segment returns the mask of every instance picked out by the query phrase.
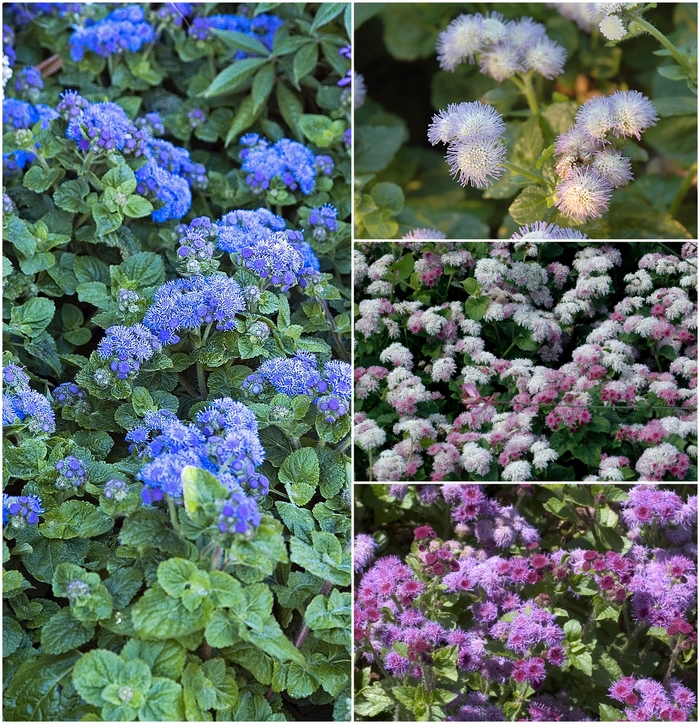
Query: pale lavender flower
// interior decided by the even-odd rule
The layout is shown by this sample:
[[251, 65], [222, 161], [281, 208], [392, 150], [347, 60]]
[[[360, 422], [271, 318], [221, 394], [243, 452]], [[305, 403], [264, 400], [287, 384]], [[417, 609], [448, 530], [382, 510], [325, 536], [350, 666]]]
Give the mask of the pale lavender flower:
[[613, 120], [613, 131], [616, 136], [634, 136], [640, 141], [641, 134], [650, 127], [655, 125], [659, 117], [652, 103], [640, 92], [633, 90], [629, 91], [617, 91], [609, 97]]
[[486, 188], [491, 182], [489, 178], [498, 179], [504, 169], [503, 163], [506, 155], [506, 148], [498, 142], [480, 139], [472, 143], [454, 143], [449, 146], [446, 157], [453, 177], [459, 176], [460, 185], [465, 186], [469, 183], [478, 188]]
[[560, 211], [571, 218], [577, 223], [582, 223], [591, 218], [601, 217], [607, 210], [612, 190], [611, 184], [596, 171], [589, 168], [577, 168], [572, 170], [570, 176], [560, 183], [556, 188], [557, 200], [556, 204]]
[[416, 228], [406, 233], [402, 238], [402, 240], [436, 240], [445, 239], [446, 235], [442, 231], [426, 228]]
[[362, 572], [373, 560], [378, 547], [376, 542], [373, 537], [367, 534], [362, 533], [355, 536], [353, 549], [354, 559], [354, 569], [356, 573]]
[[616, 15], [612, 14], [602, 19], [599, 25], [601, 33], [609, 40], [620, 40], [626, 35], [627, 31], [620, 17]]
[[591, 99], [582, 105], [577, 113], [576, 119], [577, 125], [584, 133], [592, 138], [600, 139], [604, 139], [607, 132], [615, 126], [614, 113], [611, 101], [608, 97], [603, 96], [599, 96]]
[[591, 167], [597, 171], [604, 178], [611, 184], [613, 188], [619, 188], [627, 185], [633, 178], [630, 159], [622, 156], [619, 152], [612, 149], [606, 149], [595, 154]]
[[524, 72], [526, 69], [522, 61], [522, 54], [513, 46], [504, 44], [496, 46], [490, 50], [483, 53], [479, 62], [479, 66], [482, 73], [500, 82], [504, 81], [518, 72]]
[[454, 19], [446, 29], [439, 34], [437, 43], [438, 59], [442, 70], [454, 71], [457, 65], [468, 59], [470, 63], [474, 63], [474, 54], [480, 51], [482, 46], [482, 25], [483, 17], [479, 14], [474, 15], [461, 15]]
[[428, 138], [431, 144], [457, 142], [475, 142], [480, 139], [495, 141], [502, 137], [505, 131], [505, 124], [502, 117], [494, 107], [476, 101], [448, 105], [447, 109], [440, 110], [429, 127]]
[[566, 52], [562, 46], [546, 37], [541, 39], [538, 43], [527, 51], [525, 55], [525, 63], [529, 69], [534, 69], [544, 77], [551, 80], [557, 77], [563, 70], [566, 59]]

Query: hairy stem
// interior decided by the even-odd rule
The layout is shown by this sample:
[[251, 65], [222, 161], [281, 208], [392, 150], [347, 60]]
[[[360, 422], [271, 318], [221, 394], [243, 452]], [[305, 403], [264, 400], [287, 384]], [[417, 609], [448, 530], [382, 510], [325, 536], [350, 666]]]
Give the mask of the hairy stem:
[[521, 76], [523, 81], [523, 93], [525, 94], [528, 105], [533, 115], [539, 115], [539, 107], [534, 87], [532, 83], [532, 75], [533, 71], [532, 70]]
[[522, 176], [538, 184], [544, 184], [544, 179], [540, 176], [530, 172], [520, 166], [509, 161], [504, 161], [502, 165], [507, 169], [514, 173]]
[[682, 202], [693, 183], [697, 177], [697, 160], [690, 168], [679, 189], [669, 209], [669, 214], [674, 218], [676, 218]]
[[635, 16], [634, 21], [645, 30], [659, 41], [665, 48], [669, 50], [674, 58], [682, 68], [690, 73], [694, 70], [691, 66], [687, 59], [673, 44], [664, 34], [653, 25], [639, 16]]

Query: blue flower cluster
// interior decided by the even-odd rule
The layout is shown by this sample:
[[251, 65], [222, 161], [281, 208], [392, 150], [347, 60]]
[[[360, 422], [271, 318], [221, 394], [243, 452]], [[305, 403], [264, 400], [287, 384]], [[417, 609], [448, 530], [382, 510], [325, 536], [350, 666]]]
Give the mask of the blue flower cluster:
[[41, 77], [41, 73], [36, 67], [28, 66], [21, 70], [17, 75], [15, 83], [15, 90], [26, 97], [34, 103], [38, 100], [40, 92], [44, 87], [43, 81]]
[[85, 401], [86, 397], [85, 393], [78, 385], [73, 382], [65, 382], [57, 386], [52, 392], [52, 396], [58, 407], [69, 407]]
[[174, 344], [179, 341], [178, 331], [198, 329], [202, 324], [214, 324], [218, 330], [231, 330], [236, 328], [236, 314], [245, 309], [245, 299], [240, 286], [234, 279], [221, 275], [211, 275], [172, 280], [164, 284], [155, 292], [153, 304], [146, 313], [143, 322], [157, 337], [163, 345]]
[[98, 21], [87, 20], [85, 26], [77, 28], [69, 39], [71, 59], [77, 62], [82, 60], [86, 51], [90, 51], [102, 57], [107, 57], [125, 52], [137, 52], [142, 46], [155, 40], [155, 32], [153, 28], [145, 19], [144, 9], [134, 4], [118, 8], [103, 19]]
[[179, 246], [177, 253], [180, 264], [177, 270], [182, 274], [212, 274], [218, 267], [218, 263], [214, 258], [214, 246], [209, 239], [208, 230], [202, 227], [195, 227], [191, 225], [184, 231], [184, 236], [179, 239]]
[[288, 242], [285, 234], [277, 233], [271, 238], [260, 240], [252, 245], [246, 246], [240, 252], [243, 266], [257, 276], [274, 286], [279, 286], [283, 292], [298, 282], [303, 266], [303, 260], [301, 254]]
[[247, 377], [242, 384], [244, 389], [249, 389], [254, 396], [264, 392], [266, 384], [272, 386], [276, 392], [292, 397], [298, 395], [314, 396], [314, 404], [325, 417], [326, 421], [332, 423], [349, 412], [352, 386], [352, 368], [348, 363], [332, 360], [326, 363], [322, 371], [318, 370], [318, 360], [314, 354], [306, 352], [298, 352], [293, 358], [277, 357], [267, 360], [261, 364], [256, 373]]
[[[158, 113], [150, 113], [134, 122], [130, 120], [121, 106], [111, 102], [90, 103], [72, 91], [65, 91], [57, 108], [58, 112], [69, 121], [65, 136], [75, 141], [81, 151], [107, 151], [116, 149], [127, 155], [144, 156], [148, 162], [136, 171], [136, 192], [162, 204], [152, 212], [152, 220], [160, 222], [181, 218], [189, 211], [192, 201], [191, 188], [205, 189], [208, 181], [204, 165], [192, 161], [188, 151], [164, 140], [155, 138], [153, 134], [165, 131]], [[26, 114], [25, 109], [13, 108], [13, 117], [24, 119]]]
[[102, 495], [109, 500], [122, 501], [128, 496], [128, 484], [123, 480], [114, 478], [109, 480], [105, 483], [102, 491]]
[[8, 4], [3, 12], [17, 26], [27, 25], [33, 21], [36, 17], [47, 16], [53, 16], [64, 17], [70, 14], [79, 14], [84, 8], [84, 3], [28, 3], [12, 3]]
[[181, 27], [186, 18], [192, 15], [193, 8], [191, 3], [166, 3], [157, 10], [155, 15], [160, 24], [171, 24], [176, 27]]
[[40, 121], [42, 129], [48, 129], [50, 121], [59, 117], [55, 110], [44, 104], [38, 104], [34, 106], [27, 102], [12, 98], [3, 99], [3, 124], [9, 124], [16, 129], [27, 129], [32, 127], [36, 123]]
[[217, 245], [220, 250], [231, 253], [240, 251], [247, 246], [256, 244], [260, 241], [271, 239], [274, 233], [283, 231], [286, 225], [284, 219], [274, 214], [264, 207], [256, 210], [235, 210], [224, 215], [218, 225], [217, 233], [218, 239]]
[[317, 170], [325, 172], [330, 168], [332, 173], [332, 160], [329, 166], [330, 157], [324, 156], [317, 165], [317, 158], [313, 152], [301, 143], [284, 138], [271, 145], [268, 140], [254, 133], [250, 133], [243, 136], [240, 141], [244, 148], [239, 155], [243, 161], [242, 169], [247, 173], [246, 182], [256, 194], [262, 193], [270, 188], [273, 180], [277, 180], [279, 188], [286, 188], [292, 191], [299, 189], [306, 196], [315, 190]]
[[38, 516], [44, 512], [41, 499], [37, 495], [17, 496], [11, 496], [3, 493], [2, 500], [2, 518], [3, 526], [8, 525], [14, 528], [18, 528], [24, 525], [33, 525], [39, 522]]
[[81, 487], [87, 481], [88, 471], [86, 463], [73, 455], [70, 455], [56, 462], [55, 469], [58, 473], [54, 484], [56, 489], [61, 491], [70, 490]]
[[308, 220], [313, 238], [319, 241], [325, 241], [329, 233], [335, 233], [338, 229], [338, 223], [337, 219], [338, 213], [336, 208], [329, 204], [325, 204], [321, 207], [311, 209]]
[[[282, 19], [274, 15], [262, 14], [254, 18], [248, 18], [242, 15], [214, 15], [207, 17], [195, 17], [188, 31], [191, 37], [203, 41], [210, 40], [216, 37], [215, 30], [238, 32], [248, 35], [262, 42], [268, 49], [272, 49], [275, 32], [285, 23]], [[232, 57], [236, 60], [248, 57], [250, 55], [240, 50]]]
[[259, 525], [260, 519], [255, 498], [269, 494], [269, 481], [256, 470], [265, 462], [265, 451], [259, 439], [257, 421], [252, 411], [243, 404], [228, 398], [220, 398], [210, 402], [207, 407], [197, 413], [194, 423], [180, 421], [174, 413], [164, 410], [145, 414], [143, 425], [132, 430], [126, 435], [126, 440], [132, 443], [131, 450], [141, 457], [150, 459], [137, 476], [145, 483], [141, 498], [149, 505], [162, 499], [166, 495], [176, 499], [182, 497], [181, 473], [185, 466], [192, 465], [214, 473], [232, 496], [224, 505], [222, 514], [226, 521], [226, 532], [244, 532]]
[[97, 349], [98, 356], [109, 363], [110, 370], [115, 373], [119, 379], [127, 379], [134, 378], [138, 373], [141, 364], [151, 359], [154, 353], [161, 350], [161, 343], [148, 327], [140, 323], [129, 327], [119, 325], [108, 328]]
[[10, 362], [3, 370], [3, 383], [2, 416], [3, 426], [24, 424], [30, 432], [37, 434], [49, 434], [55, 431], [55, 416], [48, 398], [29, 387], [29, 378], [22, 368]]
[[3, 44], [3, 52], [7, 59], [9, 67], [12, 67], [16, 61], [16, 52], [14, 48], [15, 35], [13, 29], [7, 25], [3, 25], [3, 29], [2, 32], [3, 36], [2, 40]]

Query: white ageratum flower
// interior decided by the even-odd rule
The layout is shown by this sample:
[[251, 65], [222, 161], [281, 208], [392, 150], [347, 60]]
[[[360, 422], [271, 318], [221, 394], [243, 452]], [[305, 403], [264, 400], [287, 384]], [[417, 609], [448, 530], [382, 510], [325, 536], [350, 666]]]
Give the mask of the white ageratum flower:
[[626, 35], [627, 31], [620, 17], [616, 15], [612, 14], [602, 19], [599, 25], [601, 33], [609, 40], [613, 41], [622, 39]]
[[437, 359], [433, 364], [431, 374], [433, 381], [440, 382], [449, 381], [455, 374], [457, 367], [454, 359], [445, 357]]
[[520, 482], [523, 481], [528, 481], [532, 479], [531, 465], [526, 461], [518, 460], [508, 464], [501, 473], [501, 479]]
[[543, 441], [538, 441], [533, 443], [530, 450], [533, 456], [533, 463], [534, 467], [540, 470], [545, 469], [549, 463], [557, 459], [559, 455], [556, 451], [551, 448], [547, 442]]
[[462, 466], [466, 472], [474, 473], [478, 475], [483, 476], [488, 473], [492, 459], [491, 453], [474, 442], [467, 442], [463, 447], [461, 459]]

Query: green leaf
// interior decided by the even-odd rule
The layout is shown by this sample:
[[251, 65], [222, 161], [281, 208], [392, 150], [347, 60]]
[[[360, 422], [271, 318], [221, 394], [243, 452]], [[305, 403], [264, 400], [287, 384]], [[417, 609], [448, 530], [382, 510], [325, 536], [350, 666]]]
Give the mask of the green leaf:
[[242, 536], [235, 536], [233, 541], [229, 548], [229, 556], [233, 562], [235, 576], [240, 580], [247, 583], [253, 583], [262, 580], [271, 574], [280, 562], [287, 562], [287, 553], [282, 531], [283, 527], [281, 523], [268, 515], [263, 515], [261, 523], [256, 530], [252, 539], [248, 539]]
[[146, 700], [139, 710], [139, 720], [144, 722], [155, 721], [179, 721], [183, 720], [182, 687], [177, 683], [167, 678], [153, 677], [151, 685], [146, 695]]
[[657, 72], [662, 76], [673, 81], [681, 81], [687, 79], [689, 76], [687, 70], [676, 64], [671, 64], [657, 67]]
[[12, 214], [5, 214], [3, 220], [3, 239], [10, 241], [14, 246], [17, 251], [26, 257], [30, 257], [35, 254], [37, 241], [34, 235], [29, 229], [25, 221]]
[[307, 607], [304, 617], [307, 624], [314, 632], [318, 631], [336, 628], [348, 629], [347, 637], [349, 643], [349, 630], [351, 593], [340, 593], [334, 588], [328, 598], [320, 595], [314, 597]]
[[312, 513], [304, 508], [300, 508], [292, 503], [281, 501], [277, 501], [275, 505], [284, 524], [294, 536], [298, 537], [307, 543], [311, 543], [311, 532], [316, 529], [316, 525]]
[[225, 488], [212, 473], [192, 466], [186, 466], [182, 473], [184, 508], [196, 524], [205, 526], [210, 524], [213, 507], [216, 501], [227, 498], [228, 494]]
[[151, 214], [154, 208], [150, 201], [138, 195], [134, 194], [128, 197], [126, 205], [123, 207], [124, 213], [127, 217], [134, 218], [140, 218]]
[[292, 128], [296, 136], [301, 139], [303, 135], [300, 125], [300, 120], [303, 113], [303, 103], [297, 94], [282, 82], [278, 82], [276, 95], [278, 104], [283, 118], [289, 127]]
[[62, 654], [74, 648], [78, 648], [92, 639], [95, 630], [94, 625], [79, 621], [74, 618], [69, 608], [63, 608], [44, 624], [41, 631], [41, 645], [44, 653], [57, 655]]
[[116, 306], [111, 295], [108, 291], [106, 286], [103, 282], [95, 281], [90, 282], [79, 283], [76, 289], [79, 300], [91, 304], [99, 309], [109, 309]]
[[101, 181], [104, 187], [116, 189], [127, 195], [133, 194], [137, 185], [135, 175], [131, 168], [124, 163], [121, 163], [112, 168], [102, 177]]
[[23, 180], [23, 185], [32, 191], [39, 193], [43, 193], [57, 181], [65, 175], [65, 170], [59, 167], [55, 167], [46, 171], [40, 166], [34, 164], [25, 174]]
[[267, 58], [248, 58], [234, 61], [230, 65], [218, 74], [204, 93], [204, 97], [210, 97], [236, 91], [251, 77], [258, 68], [267, 62]]
[[123, 217], [120, 211], [111, 212], [103, 203], [97, 203], [92, 206], [92, 215], [96, 224], [96, 232], [98, 236], [104, 236], [117, 230], [122, 225]]
[[211, 591], [215, 606], [220, 607], [231, 608], [244, 613], [246, 604], [246, 598], [240, 583], [233, 577], [227, 573], [220, 571], [211, 571], [209, 575], [211, 583]]
[[21, 335], [31, 338], [38, 336], [48, 325], [54, 317], [56, 307], [54, 302], [44, 297], [34, 297], [23, 304], [19, 306], [13, 306], [10, 311], [10, 323]]
[[71, 653], [59, 656], [40, 655], [22, 663], [11, 678], [4, 695], [3, 718], [7, 721], [55, 721], [55, 710], [61, 691], [70, 685], [71, 676], [78, 654]]
[[134, 388], [131, 403], [135, 412], [139, 417], [143, 417], [148, 412], [156, 409], [152, 398], [147, 388], [137, 386]]
[[51, 583], [54, 573], [55, 567], [64, 562], [81, 563], [87, 554], [90, 546], [89, 541], [81, 539], [65, 540], [53, 540], [44, 538], [37, 533], [35, 538], [31, 543], [31, 550], [23, 551], [20, 556], [28, 571], [39, 581]]
[[354, 142], [355, 174], [376, 173], [385, 169], [389, 164], [401, 146], [408, 138], [408, 131], [404, 128], [395, 126], [375, 125], [371, 126], [361, 125], [354, 129], [353, 144]]
[[319, 686], [317, 679], [302, 665], [292, 662], [289, 666], [286, 679], [287, 689], [287, 694], [293, 698], [303, 698], [311, 695]]
[[86, 539], [101, 535], [112, 529], [114, 522], [112, 518], [104, 513], [99, 507], [86, 501], [74, 500], [69, 500], [57, 507], [51, 509], [44, 514], [44, 522], [39, 527], [41, 534], [46, 538], [57, 538], [64, 539], [79, 538]]
[[[373, 187], [371, 191], [371, 195], [378, 207], [388, 214], [395, 215], [399, 214], [403, 208], [405, 199], [402, 189], [394, 183], [388, 182], [380, 182]], [[409, 255], [403, 259], [413, 260], [413, 256]]]
[[326, 148], [342, 141], [346, 126], [345, 121], [335, 120], [331, 120], [328, 116], [317, 114], [303, 114], [299, 120], [299, 127], [305, 137], [314, 144], [322, 148]]
[[214, 29], [214, 33], [222, 40], [227, 47], [233, 50], [241, 50], [251, 55], [268, 57], [270, 53], [269, 49], [259, 40], [253, 36], [240, 32]]
[[84, 179], [76, 179], [63, 182], [52, 196], [57, 207], [68, 212], [75, 213], [79, 212], [83, 207], [84, 201], [90, 191], [90, 187]]
[[547, 209], [547, 197], [544, 191], [536, 186], [528, 186], [521, 192], [509, 208], [509, 213], [517, 224], [523, 225], [542, 220]]
[[568, 659], [575, 668], [581, 671], [589, 677], [592, 675], [592, 670], [593, 666], [591, 653], [587, 651], [583, 651], [582, 653], [572, 653], [570, 649], [567, 653]]
[[[95, 649], [83, 655], [76, 663], [73, 672], [73, 683], [78, 693], [86, 702], [95, 706], [101, 707], [104, 702], [102, 695], [103, 690], [112, 683], [118, 683], [123, 669], [124, 663], [116, 654], [110, 651], [99, 649]], [[150, 683], [150, 670], [147, 676]]]
[[233, 119], [226, 138], [225, 142], [227, 146], [254, 122], [256, 115], [254, 108], [253, 100], [252, 96], [246, 96]]
[[299, 80], [315, 70], [318, 60], [318, 45], [312, 41], [301, 47], [294, 56], [293, 65], [293, 75], [295, 83], [299, 84]]
[[345, 586], [350, 585], [350, 556], [343, 554], [340, 543], [334, 535], [326, 532], [313, 531], [312, 536], [313, 546], [307, 545], [298, 539], [290, 539], [290, 557], [292, 561], [323, 580], [327, 580], [336, 585]]
[[154, 676], [159, 676], [177, 679], [182, 671], [186, 657], [186, 650], [180, 643], [173, 641], [157, 642], [140, 640], [132, 637], [122, 649], [121, 658], [125, 660], [140, 659], [147, 663]]
[[625, 716], [624, 712], [608, 704], [600, 703], [599, 705], [600, 721], [606, 721], [610, 722], [623, 721]]
[[265, 622], [261, 632], [249, 630], [247, 636], [250, 642], [262, 651], [276, 659], [283, 661], [291, 661], [305, 667], [305, 659], [301, 652], [287, 639], [273, 616], [270, 616]]
[[486, 296], [474, 297], [476, 296], [470, 296], [465, 302], [465, 313], [468, 318], [479, 322], [483, 317], [490, 303], [490, 297]]
[[[374, 717], [382, 712], [395, 707], [395, 701], [382, 685], [380, 682], [374, 682], [372, 686], [361, 689], [356, 696], [354, 706], [355, 713], [365, 717]], [[386, 685], [390, 682], [382, 682]]]
[[25, 639], [24, 631], [18, 622], [10, 616], [3, 616], [2, 631], [2, 645], [3, 655], [7, 657], [15, 653], [22, 644]]
[[253, 105], [252, 114], [257, 115], [267, 102], [270, 94], [274, 86], [276, 75], [275, 63], [270, 62], [261, 67], [255, 75], [252, 86], [251, 95]]
[[315, 31], [319, 28], [329, 23], [342, 12], [346, 9], [346, 3], [322, 3], [317, 12], [311, 27], [311, 32]]
[[315, 493], [319, 481], [320, 467], [317, 455], [312, 448], [303, 448], [293, 452], [286, 458], [279, 471], [279, 480], [284, 484], [291, 499], [296, 505], [302, 506], [309, 502]]
[[132, 606], [132, 620], [134, 626], [140, 635], [155, 639], [175, 639], [205, 628], [213, 605], [205, 598], [199, 607], [193, 611], [188, 610], [181, 599], [172, 598], [159, 588], [151, 588]]

